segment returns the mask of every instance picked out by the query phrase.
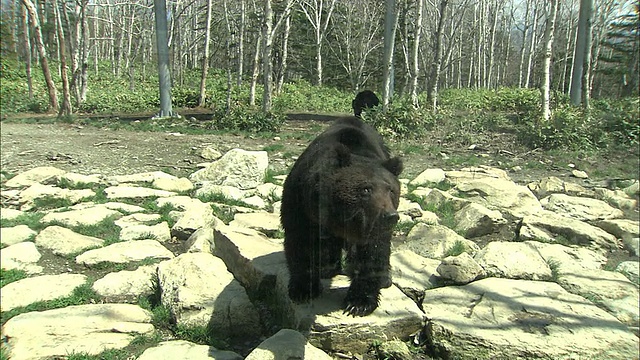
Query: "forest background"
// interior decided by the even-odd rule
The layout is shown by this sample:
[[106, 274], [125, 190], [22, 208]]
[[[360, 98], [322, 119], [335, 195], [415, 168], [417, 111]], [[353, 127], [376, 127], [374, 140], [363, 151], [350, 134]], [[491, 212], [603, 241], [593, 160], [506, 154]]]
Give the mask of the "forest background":
[[3, 120], [19, 113], [54, 113], [73, 118], [94, 114], [155, 113], [161, 105], [158, 93], [158, 40], [156, 36], [158, 3], [166, 10], [168, 62], [171, 78], [171, 102], [177, 113], [193, 108], [214, 113], [202, 128], [277, 131], [286, 113], [348, 113], [354, 93], [369, 88], [381, 95], [383, 106], [364, 116], [387, 135], [412, 138], [453, 122], [476, 131], [513, 131], [524, 145], [534, 148], [625, 149], [637, 154], [639, 134], [638, 82], [640, 6], [638, 1], [590, 0], [386, 0], [192, 0], [188, 1], [62, 0], [2, 0], [0, 102]]

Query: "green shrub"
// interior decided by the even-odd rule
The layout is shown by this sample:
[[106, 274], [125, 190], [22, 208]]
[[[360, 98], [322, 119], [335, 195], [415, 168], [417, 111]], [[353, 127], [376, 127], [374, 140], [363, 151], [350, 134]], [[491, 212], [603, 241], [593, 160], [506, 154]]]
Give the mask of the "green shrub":
[[415, 108], [407, 98], [402, 98], [390, 104], [387, 111], [384, 111], [381, 106], [366, 110], [362, 115], [363, 120], [369, 123], [377, 129], [383, 136], [387, 136], [403, 138], [419, 137], [423, 135], [434, 127], [436, 117], [424, 108]]
[[602, 120], [602, 124], [603, 130], [611, 135], [616, 144], [624, 146], [637, 146], [640, 142], [640, 99], [636, 98], [628, 98], [619, 100], [595, 100], [592, 102], [594, 110]]
[[351, 102], [353, 95], [334, 88], [323, 86], [314, 86], [303, 80], [299, 80], [294, 83], [283, 84], [282, 90], [279, 94], [275, 95], [272, 101], [272, 109], [276, 112], [284, 112], [288, 111], [299, 112], [330, 113], [342, 112], [351, 113]]
[[223, 110], [219, 110], [215, 112], [214, 117], [210, 124], [211, 128], [217, 130], [235, 130], [255, 132], [278, 132], [285, 120], [284, 115], [276, 113], [264, 113], [260, 108], [242, 105], [237, 105], [232, 107], [228, 113]]

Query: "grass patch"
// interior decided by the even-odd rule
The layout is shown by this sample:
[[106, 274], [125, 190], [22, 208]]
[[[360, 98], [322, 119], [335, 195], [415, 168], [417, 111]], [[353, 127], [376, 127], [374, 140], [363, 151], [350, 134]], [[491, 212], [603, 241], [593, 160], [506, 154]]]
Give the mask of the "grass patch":
[[97, 303], [103, 298], [93, 290], [90, 283], [86, 283], [74, 289], [71, 295], [52, 300], [36, 302], [23, 307], [16, 308], [6, 312], [2, 312], [0, 316], [3, 325], [10, 319], [20, 314], [35, 311], [42, 311], [56, 309], [76, 305], [81, 305], [91, 303]]
[[89, 189], [93, 188], [93, 184], [89, 183], [81, 182], [73, 182], [65, 178], [61, 178], [57, 183], [57, 186], [61, 188], [73, 190]]
[[122, 349], [109, 349], [95, 355], [90, 355], [86, 353], [72, 353], [65, 358], [68, 360], [125, 360], [129, 358], [130, 354], [126, 350]]
[[445, 253], [445, 257], [452, 256], [457, 256], [465, 252], [466, 252], [467, 248], [463, 242], [458, 240], [454, 244], [454, 245], [449, 248]]
[[440, 224], [450, 228], [454, 230], [456, 222], [454, 217], [456, 212], [456, 209], [454, 204], [450, 202], [444, 202], [438, 205], [431, 203], [425, 204], [425, 208], [422, 209], [428, 211], [435, 213], [440, 218]]
[[119, 234], [120, 236], [120, 227], [115, 224], [116, 216], [109, 216], [96, 224], [90, 225], [80, 225], [72, 227], [71, 228], [73, 231], [83, 235], [99, 238], [105, 240], [104, 246], [106, 246], [120, 241]]
[[60, 198], [52, 196], [45, 196], [45, 197], [34, 199], [34, 208], [45, 210], [52, 209], [67, 208], [75, 204], [68, 199], [64, 198]]
[[209, 193], [207, 194], [202, 194], [196, 197], [200, 200], [205, 203], [217, 203], [232, 206], [236, 206], [258, 209], [254, 206], [246, 203], [240, 200], [237, 200], [226, 197], [223, 193]]
[[545, 260], [551, 271], [552, 275], [551, 280], [549, 281], [557, 283], [559, 280], [560, 272], [559, 267], [560, 269], [560, 261], [552, 258], [548, 260]]
[[267, 152], [270, 153], [277, 152], [282, 150], [286, 147], [282, 144], [271, 144], [263, 147], [262, 150]]
[[411, 221], [403, 221], [405, 222], [400, 222], [396, 225], [395, 232], [403, 236], [406, 236], [413, 227], [415, 223]]
[[228, 344], [226, 342], [216, 338], [214, 334], [216, 330], [209, 326], [187, 326], [179, 324], [175, 326], [174, 333], [178, 339], [185, 340], [199, 344], [204, 344], [215, 347], [221, 349], [228, 348]]
[[265, 173], [264, 182], [264, 183], [268, 183], [279, 184], [281, 180], [276, 179], [276, 176], [283, 175], [287, 174], [289, 172], [286, 171], [278, 172], [269, 167]]
[[211, 204], [212, 209], [215, 216], [226, 224], [228, 225], [234, 218], [234, 212], [232, 211], [231, 207], [227, 206], [223, 206], [223, 207], [220, 206], [215, 204]]
[[37, 231], [41, 230], [47, 226], [41, 223], [41, 219], [46, 215], [44, 213], [36, 212], [25, 212], [14, 219], [8, 220], [9, 219], [2, 220], [1, 227], [12, 227], [20, 225], [25, 225], [33, 230]]
[[0, 268], [0, 287], [3, 287], [8, 284], [28, 277], [26, 272], [22, 270], [16, 269], [12, 269], [8, 270]]

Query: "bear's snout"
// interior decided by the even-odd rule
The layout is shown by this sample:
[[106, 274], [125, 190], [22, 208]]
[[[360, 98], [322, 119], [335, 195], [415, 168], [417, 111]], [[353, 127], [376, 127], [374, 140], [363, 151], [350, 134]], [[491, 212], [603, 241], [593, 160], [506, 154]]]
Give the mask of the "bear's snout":
[[399, 220], [399, 216], [398, 212], [394, 210], [395, 211], [391, 211], [385, 212], [382, 216], [382, 221], [387, 225], [395, 225]]

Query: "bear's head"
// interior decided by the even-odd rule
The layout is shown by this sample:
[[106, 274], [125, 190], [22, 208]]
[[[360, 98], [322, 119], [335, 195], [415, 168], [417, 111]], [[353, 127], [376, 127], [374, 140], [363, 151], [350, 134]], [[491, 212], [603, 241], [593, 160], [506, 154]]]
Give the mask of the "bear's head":
[[387, 234], [392, 231], [399, 218], [397, 208], [399, 203], [400, 185], [397, 176], [402, 172], [402, 162], [400, 158], [396, 157], [383, 161], [370, 159], [347, 153], [341, 153], [338, 158], [339, 166], [329, 179], [330, 191], [328, 221], [327, 225], [332, 232], [354, 244], [374, 241], [382, 235]]

